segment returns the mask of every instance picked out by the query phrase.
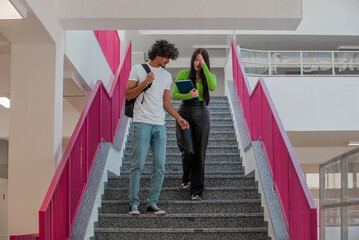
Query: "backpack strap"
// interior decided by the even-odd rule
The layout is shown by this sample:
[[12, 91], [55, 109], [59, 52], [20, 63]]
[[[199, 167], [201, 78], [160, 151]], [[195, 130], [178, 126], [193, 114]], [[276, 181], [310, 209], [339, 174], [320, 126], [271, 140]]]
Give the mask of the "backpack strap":
[[[141, 64], [144, 69], [146, 70], [147, 74], [151, 72], [150, 68], [149, 68], [148, 64]], [[145, 87], [142, 91], [143, 92], [144, 92], [151, 87], [152, 83], [151, 83]], [[144, 93], [143, 96], [141, 103], [142, 104], [144, 100]]]
[[[145, 70], [146, 70], [147, 74], [151, 72], [150, 68], [149, 68], [148, 64], [141, 64]], [[151, 87], [152, 83], [151, 83], [145, 87], [142, 91], [143, 92], [144, 92], [149, 88]], [[142, 101], [143, 103], [143, 100]]]
[[141, 64], [146, 71], [148, 75], [149, 71], [150, 73], [151, 71], [149, 67], [148, 64]]

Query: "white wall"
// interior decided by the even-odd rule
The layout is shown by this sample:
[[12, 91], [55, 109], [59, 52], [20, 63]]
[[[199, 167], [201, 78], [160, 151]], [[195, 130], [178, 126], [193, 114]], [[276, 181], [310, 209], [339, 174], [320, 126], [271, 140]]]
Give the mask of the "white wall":
[[7, 179], [0, 178], [0, 240], [6, 240], [8, 239], [7, 230], [8, 225], [7, 222], [8, 212], [7, 208], [8, 198], [8, 192]]
[[79, 73], [91, 88], [93, 88], [97, 80], [102, 80], [108, 92], [114, 79], [114, 75], [103, 53], [95, 35], [94, 35], [93, 31], [66, 31], [66, 40], [65, 53], [68, 58]]
[[127, 45], [127, 31], [125, 30], [119, 30], [117, 31], [120, 41], [120, 54], [121, 56], [120, 57], [122, 63], [122, 57], [123, 59], [124, 55]]
[[331, 146], [333, 147], [294, 147], [295, 154], [300, 164], [320, 164], [351, 150], [355, 148], [356, 147], [350, 147], [348, 146], [344, 147], [338, 146], [339, 147], [335, 147]]
[[2, 94], [8, 94], [10, 91], [10, 54], [0, 54], [0, 97], [4, 95]]
[[[286, 131], [344, 131], [348, 130], [355, 131], [359, 130], [359, 111], [357, 110], [359, 105], [358, 91], [359, 87], [359, 77], [267, 77], [264, 78], [270, 94], [273, 100]], [[253, 89], [258, 77], [249, 77], [250, 84]]]
[[63, 98], [63, 138], [70, 138], [72, 135], [78, 121], [81, 114], [78, 110], [74, 108], [66, 98]]
[[340, 35], [359, 36], [359, 26], [358, 28], [359, 16], [358, 12], [359, 6], [359, 1], [355, 0], [302, 0], [303, 12], [303, 19], [296, 30], [296, 31], [239, 31], [235, 32], [240, 35], [243, 34], [256, 34], [273, 35], [271, 34], [286, 35], [288, 34], [293, 35]]
[[8, 141], [1, 139], [0, 140], [0, 178], [2, 178], [7, 179], [8, 177]]
[[0, 138], [3, 138], [8, 139], [9, 137], [9, 111], [0, 112]]

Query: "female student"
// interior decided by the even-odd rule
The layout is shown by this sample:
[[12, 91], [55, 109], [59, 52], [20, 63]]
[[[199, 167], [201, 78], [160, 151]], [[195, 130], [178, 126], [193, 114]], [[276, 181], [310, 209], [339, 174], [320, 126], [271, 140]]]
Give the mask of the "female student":
[[[191, 200], [201, 200], [204, 187], [204, 169], [206, 150], [208, 141], [210, 126], [209, 113], [207, 107], [209, 103], [210, 99], [209, 91], [215, 91], [217, 84], [215, 75], [210, 72], [210, 64], [208, 54], [206, 50], [202, 48], [198, 48], [194, 52], [191, 59], [190, 69], [186, 70], [180, 71], [177, 77], [176, 81], [190, 79], [195, 87], [188, 94], [181, 94], [175, 83], [172, 95], [173, 100], [183, 100], [177, 112], [190, 124], [189, 129], [182, 130], [180, 126], [176, 123], [176, 131], [177, 141], [179, 148], [182, 153], [183, 173], [183, 178], [179, 188], [183, 189], [187, 189], [190, 184]], [[196, 98], [200, 100], [195, 101], [191, 98]]]

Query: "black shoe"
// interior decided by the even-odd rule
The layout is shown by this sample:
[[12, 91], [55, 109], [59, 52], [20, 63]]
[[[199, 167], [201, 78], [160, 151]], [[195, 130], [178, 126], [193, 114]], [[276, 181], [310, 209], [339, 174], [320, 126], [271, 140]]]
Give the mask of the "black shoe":
[[179, 188], [184, 190], [189, 188], [189, 186], [190, 182], [184, 182], [180, 184]]
[[192, 194], [191, 196], [191, 200], [200, 200], [203, 198], [201, 196], [196, 194]]
[[149, 206], [147, 209], [147, 213], [148, 213], [159, 215], [163, 215], [167, 213], [163, 210], [157, 207], [156, 205], [152, 205], [153, 206]]

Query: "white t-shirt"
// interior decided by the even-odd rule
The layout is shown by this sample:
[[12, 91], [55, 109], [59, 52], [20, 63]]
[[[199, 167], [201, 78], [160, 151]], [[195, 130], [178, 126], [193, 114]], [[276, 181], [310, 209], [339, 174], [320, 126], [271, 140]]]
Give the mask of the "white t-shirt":
[[[155, 77], [151, 87], [144, 92], [141, 92], [137, 97], [134, 107], [133, 122], [142, 122], [157, 125], [165, 125], [165, 112], [163, 106], [163, 99], [164, 91], [170, 89], [172, 83], [172, 79], [171, 74], [161, 67], [157, 68], [152, 67], [148, 64]], [[130, 73], [129, 80], [138, 81], [138, 85], [145, 80], [147, 76], [147, 72], [146, 71], [141, 64], [138, 64], [133, 66]], [[141, 102], [143, 98], [143, 104]]]

